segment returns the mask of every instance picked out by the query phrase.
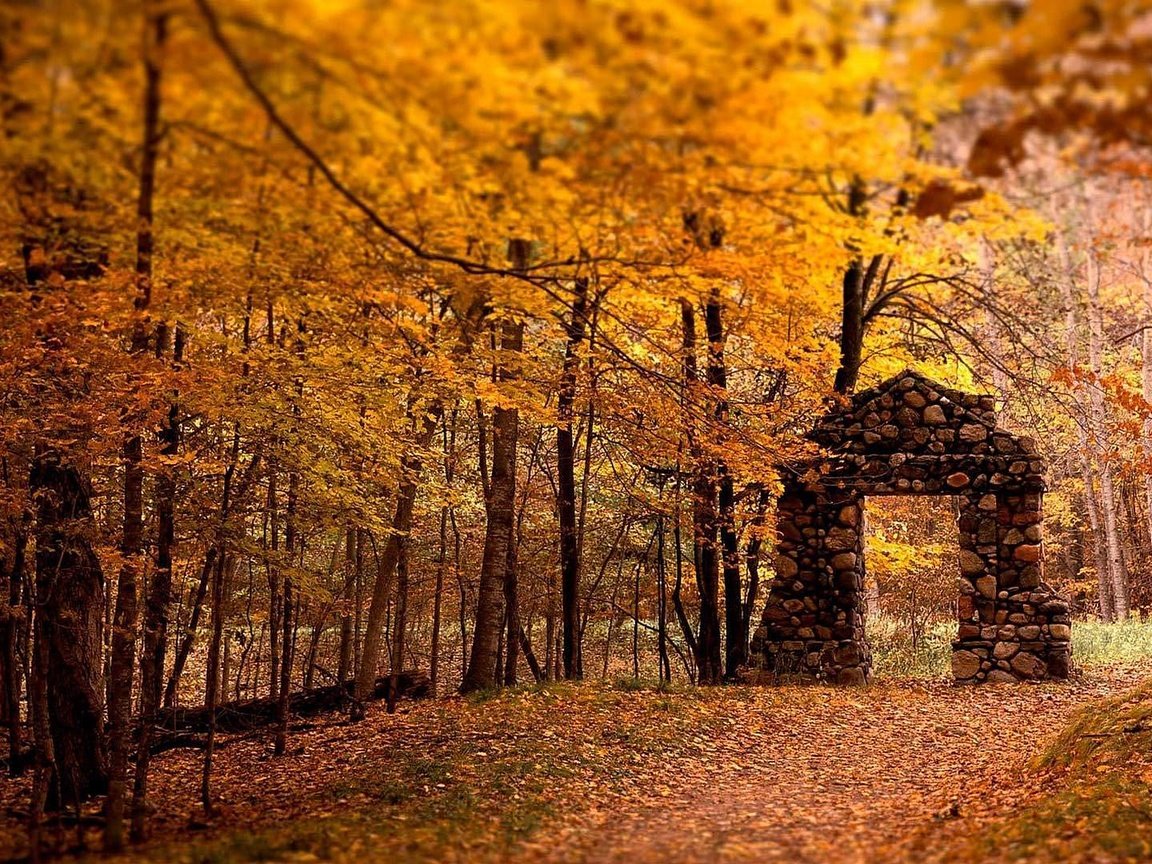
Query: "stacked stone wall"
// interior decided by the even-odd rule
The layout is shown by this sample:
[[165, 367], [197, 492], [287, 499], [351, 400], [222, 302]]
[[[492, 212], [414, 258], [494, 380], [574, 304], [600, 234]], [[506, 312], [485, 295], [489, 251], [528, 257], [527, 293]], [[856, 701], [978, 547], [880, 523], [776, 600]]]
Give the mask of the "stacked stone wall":
[[992, 397], [957, 393], [909, 372], [856, 396], [847, 410], [824, 417], [811, 436], [827, 449], [819, 461], [790, 467], [778, 508], [777, 576], [772, 580], [762, 621], [753, 638], [750, 678], [762, 680], [811, 679], [863, 684], [870, 678], [871, 656], [864, 629], [864, 500], [868, 495], [945, 494], [959, 498], [958, 629], [952, 668], [958, 681], [973, 682], [1066, 678], [1070, 654], [1070, 625], [1066, 603], [1043, 583], [1041, 514], [1044, 466], [1032, 441], [997, 428]]

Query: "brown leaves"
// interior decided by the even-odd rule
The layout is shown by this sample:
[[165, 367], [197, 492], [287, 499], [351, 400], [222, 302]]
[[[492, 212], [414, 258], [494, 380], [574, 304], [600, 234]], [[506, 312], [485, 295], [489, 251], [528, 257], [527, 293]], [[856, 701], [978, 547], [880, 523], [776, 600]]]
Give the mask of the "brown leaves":
[[981, 186], [971, 186], [964, 189], [958, 189], [944, 180], [933, 180], [922, 190], [913, 207], [913, 215], [922, 220], [937, 216], [946, 220], [958, 205], [978, 200], [984, 197], [985, 191]]
[[[947, 838], [962, 840], [987, 819], [1011, 812], [1039, 792], [1024, 765], [1077, 706], [1127, 685], [1132, 677], [1095, 671], [1077, 684], [973, 689], [940, 682], [887, 683], [863, 690], [824, 687], [732, 688], [688, 692], [620, 691], [602, 683], [511, 691], [488, 701], [436, 700], [390, 715], [374, 711], [363, 724], [325, 724], [295, 735], [288, 758], [269, 759], [260, 740], [237, 741], [219, 754], [217, 789], [227, 809], [216, 825], [188, 824], [188, 814], [196, 814], [198, 753], [177, 751], [160, 758], [154, 782], [159, 845], [138, 853], [135, 860], [244, 860], [254, 850], [266, 860], [397, 860], [693, 862], [703, 860], [922, 861], [943, 853]], [[188, 843], [207, 829], [217, 839]]]
[[1010, 123], [986, 128], [980, 133], [972, 147], [967, 166], [970, 173], [976, 177], [1000, 177], [1004, 175], [1006, 168], [1016, 164], [1025, 157], [1024, 138], [1026, 127], [1017, 123]]

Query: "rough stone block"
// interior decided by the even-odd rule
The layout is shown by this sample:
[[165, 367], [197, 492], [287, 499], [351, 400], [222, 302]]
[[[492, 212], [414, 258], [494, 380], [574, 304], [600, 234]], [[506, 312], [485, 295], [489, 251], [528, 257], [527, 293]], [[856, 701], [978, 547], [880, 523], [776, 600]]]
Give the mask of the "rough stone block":
[[975, 652], [967, 650], [953, 651], [951, 662], [953, 675], [958, 681], [972, 678], [980, 671], [981, 659]]
[[1040, 679], [1047, 676], [1047, 665], [1032, 653], [1021, 651], [1011, 661], [1013, 671], [1020, 677], [1028, 679]]

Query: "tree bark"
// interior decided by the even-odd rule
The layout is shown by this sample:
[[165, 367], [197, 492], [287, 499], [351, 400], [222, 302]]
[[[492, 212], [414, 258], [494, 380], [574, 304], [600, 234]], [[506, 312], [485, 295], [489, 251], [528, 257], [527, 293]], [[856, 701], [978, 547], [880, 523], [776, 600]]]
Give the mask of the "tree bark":
[[28, 514], [25, 500], [28, 468], [26, 456], [18, 454], [0, 458], [0, 469], [3, 473], [4, 486], [13, 492], [13, 497], [24, 513], [9, 513], [0, 526], [0, 658], [0, 716], [5, 724], [8, 747], [8, 770], [11, 777], [19, 776], [24, 769], [23, 736], [20, 712], [22, 669], [20, 657], [21, 626], [26, 616], [21, 599], [27, 577]]
[[[133, 431], [124, 442], [124, 504], [121, 552], [123, 559], [119, 575], [111, 643], [108, 688], [109, 785], [105, 808], [104, 849], [109, 852], [122, 851], [125, 841], [124, 818], [128, 784], [128, 758], [134, 673], [136, 664], [136, 632], [139, 606], [138, 583], [142, 570], [143, 512], [143, 447], [141, 434]], [[146, 314], [151, 301], [154, 251], [153, 206], [158, 149], [161, 96], [161, 58], [167, 32], [167, 13], [158, 11], [148, 2], [144, 19], [144, 59], [143, 130], [137, 201], [136, 287], [134, 328], [130, 353], [138, 357], [145, 353], [148, 343]]]
[[1094, 380], [1090, 392], [1090, 401], [1094, 444], [1099, 459], [1100, 505], [1104, 531], [1105, 546], [1109, 563], [1110, 589], [1114, 615], [1119, 620], [1125, 620], [1129, 614], [1128, 582], [1119, 533], [1116, 498], [1102, 381], [1103, 322], [1099, 296], [1099, 270], [1095, 250], [1089, 250], [1087, 258], [1087, 285], [1089, 320], [1089, 361]]
[[[475, 624], [469, 660], [461, 690], [465, 693], [497, 687], [495, 671], [504, 613], [504, 597], [509, 551], [513, 539], [518, 421], [518, 409], [498, 407], [493, 409], [492, 425], [490, 488], [487, 504], [487, 523], [483, 553]], [[519, 352], [522, 347], [523, 330], [521, 323], [504, 322], [500, 348], [505, 352]]]
[[[497, 679], [497, 661], [505, 618], [504, 597], [508, 580], [508, 565], [514, 531], [517, 450], [519, 427], [519, 414], [516, 408], [495, 406], [492, 413], [491, 471], [487, 473], [483, 464], [480, 471], [489, 475], [486, 503], [487, 518], [474, 632], [469, 660], [461, 687], [463, 693], [495, 688], [499, 683]], [[502, 356], [494, 371], [495, 381], [509, 380], [517, 376], [516, 370], [512, 365], [523, 348], [523, 323], [506, 317], [501, 323], [500, 351]], [[527, 267], [530, 250], [530, 241], [514, 239], [509, 241], [509, 256], [517, 270]]]
[[[865, 270], [863, 260], [858, 251], [853, 250], [852, 257], [843, 274], [842, 289], [840, 347], [840, 361], [834, 381], [834, 392], [841, 394], [851, 393], [855, 388], [862, 363], [863, 343], [865, 327]], [[863, 182], [858, 178], [854, 178], [849, 188], [847, 202], [847, 213], [856, 218], [862, 215], [866, 199], [866, 192]]]
[[[695, 641], [698, 684], [710, 685], [720, 683], [723, 672], [722, 667], [718, 596], [719, 592], [718, 519], [716, 507], [716, 488], [713, 462], [704, 452], [693, 414], [702, 407], [703, 397], [700, 391], [696, 360], [696, 334], [695, 311], [691, 303], [681, 300], [683, 365], [686, 397], [686, 432], [692, 467], [692, 500], [694, 567], [699, 598], [699, 621]], [[673, 600], [679, 604], [678, 591]]]
[[227, 523], [231, 512], [233, 479], [237, 463], [239, 447], [239, 433], [235, 432], [233, 439], [231, 458], [223, 478], [220, 517], [215, 537], [216, 551], [211, 583], [212, 617], [212, 632], [208, 648], [205, 681], [205, 707], [212, 719], [208, 731], [201, 778], [201, 801], [206, 817], [210, 818], [215, 814], [211, 794], [211, 775], [213, 764], [215, 736], [215, 708], [218, 702], [221, 646], [223, 629], [225, 565], [227, 560]]
[[[295, 596], [293, 580], [286, 574], [283, 583], [283, 605], [280, 680], [277, 714], [277, 728], [274, 740], [274, 755], [279, 756], [285, 754], [289, 711], [289, 696], [291, 692], [291, 677], [293, 665], [295, 617], [298, 613], [299, 601]], [[291, 473], [289, 477], [285, 525], [285, 549], [289, 567], [297, 567], [297, 511], [299, 492], [299, 474]]]
[[[746, 662], [746, 638], [743, 631], [744, 611], [740, 559], [735, 519], [735, 496], [733, 479], [725, 459], [719, 456], [716, 460], [717, 494], [725, 606], [725, 679], [733, 679], [738, 668]], [[708, 358], [707, 379], [715, 404], [713, 415], [716, 426], [717, 449], [723, 451], [729, 418], [729, 408], [727, 394], [727, 372], [724, 354], [725, 337], [720, 299], [717, 293], [713, 291], [706, 305], [705, 314], [708, 343]]]
[[[150, 765], [150, 749], [147, 742], [153, 725], [147, 719], [155, 716], [161, 705], [161, 690], [165, 671], [170, 611], [173, 589], [172, 557], [175, 540], [175, 519], [176, 481], [170, 465], [162, 469], [156, 479], [157, 539], [156, 561], [146, 599], [140, 658], [140, 695], [141, 713], [145, 719], [143, 738], [137, 750], [132, 810], [131, 838], [135, 843], [145, 840], [147, 832], [147, 778]], [[161, 456], [170, 460], [178, 454], [180, 441], [179, 406], [173, 398], [165, 424], [159, 434]], [[173, 341], [173, 363], [177, 368], [183, 359], [184, 329], [177, 324]], [[157, 353], [166, 351], [166, 337], [160, 332], [157, 339]]]
[[441, 406], [437, 401], [425, 411], [413, 448], [403, 461], [403, 475], [396, 494], [396, 505], [392, 522], [392, 530], [379, 561], [364, 632], [364, 637], [356, 688], [357, 698], [361, 699], [374, 687], [383, 639], [383, 630], [387, 617], [389, 597], [402, 547], [411, 529], [413, 511], [418, 488], [417, 483], [423, 464], [417, 452], [428, 447], [442, 412]]
[[[577, 495], [575, 475], [574, 407], [577, 389], [577, 373], [580, 361], [580, 347], [584, 339], [586, 327], [588, 282], [584, 277], [575, 281], [571, 316], [565, 327], [567, 339], [558, 395], [557, 468], [557, 508], [559, 524], [564, 677], [569, 680], [579, 678], [581, 671], [578, 664], [580, 555], [577, 532]], [[586, 432], [591, 437], [592, 431], [590, 427]]]
[[88, 486], [80, 471], [55, 450], [42, 447], [33, 458], [29, 486], [36, 509], [36, 650], [44, 651], [45, 700], [55, 764], [55, 785], [48, 793], [49, 804], [74, 803], [107, 791], [108, 763], [103, 735], [104, 689], [102, 657], [103, 639], [104, 578], [91, 541], [96, 532]]
[[346, 529], [345, 542], [345, 566], [346, 572], [343, 596], [344, 609], [341, 615], [341, 623], [337, 683], [343, 683], [348, 680], [352, 672], [353, 638], [353, 616], [349, 608], [357, 579], [360, 562], [356, 545], [356, 530], [350, 526]]

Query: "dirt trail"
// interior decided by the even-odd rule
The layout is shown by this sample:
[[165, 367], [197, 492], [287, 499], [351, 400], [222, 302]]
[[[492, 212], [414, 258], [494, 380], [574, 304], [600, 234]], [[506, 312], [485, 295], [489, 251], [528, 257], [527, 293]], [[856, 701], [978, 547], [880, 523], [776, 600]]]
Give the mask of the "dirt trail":
[[525, 860], [572, 864], [579, 862], [697, 864], [712, 862], [848, 862], [923, 861], [949, 832], [965, 832], [1027, 799], [1031, 791], [1024, 766], [1079, 706], [1125, 689], [1140, 677], [1133, 671], [1093, 670], [1079, 680], [1060, 685], [957, 687], [948, 684], [897, 683], [863, 689], [850, 694], [810, 687], [806, 698], [764, 701], [754, 697], [729, 733], [714, 740], [700, 776], [682, 778], [686, 788], [666, 797], [641, 799], [573, 827], [559, 844], [552, 835], [547, 848], [525, 849]]

